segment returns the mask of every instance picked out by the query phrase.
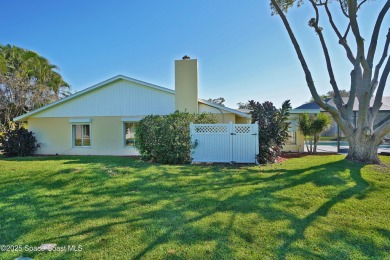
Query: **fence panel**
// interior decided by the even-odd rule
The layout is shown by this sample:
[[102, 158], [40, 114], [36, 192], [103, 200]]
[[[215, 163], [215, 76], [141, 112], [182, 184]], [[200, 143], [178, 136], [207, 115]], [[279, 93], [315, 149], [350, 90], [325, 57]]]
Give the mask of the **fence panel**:
[[190, 128], [192, 149], [191, 150], [192, 162], [213, 162], [236, 163], [256, 163], [256, 156], [258, 153], [258, 138], [256, 125], [248, 124], [191, 124]]
[[232, 152], [232, 162], [241, 163], [256, 163], [256, 156], [258, 153], [258, 130], [257, 125], [251, 124], [242, 125], [240, 124], [233, 125], [232, 144], [233, 149]]
[[230, 140], [231, 126], [227, 124], [191, 124], [191, 141], [193, 148], [191, 153], [192, 161], [195, 162], [231, 162], [230, 154], [229, 152], [231, 149], [231, 144]]

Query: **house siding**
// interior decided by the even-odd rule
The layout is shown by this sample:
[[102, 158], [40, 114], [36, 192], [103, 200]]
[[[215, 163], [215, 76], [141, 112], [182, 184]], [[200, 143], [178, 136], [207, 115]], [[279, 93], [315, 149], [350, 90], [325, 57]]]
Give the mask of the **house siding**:
[[283, 146], [283, 152], [304, 152], [304, 138], [303, 134], [299, 131], [296, 131], [296, 144], [287, 144]]
[[[52, 107], [44, 108], [28, 117], [28, 129], [33, 132], [41, 146], [36, 153], [41, 154], [80, 155], [116, 155], [120, 156], [137, 155], [139, 154], [135, 148], [129, 147], [125, 147], [123, 133], [123, 120], [136, 121], [148, 115], [166, 115], [175, 112], [175, 94], [168, 91], [152, 87], [124, 79], [117, 79], [90, 91], [81, 94]], [[82, 124], [83, 120], [87, 121], [90, 125], [91, 137], [91, 147], [73, 147], [72, 132], [72, 122], [77, 122]], [[219, 109], [203, 103], [199, 102], [199, 113], [206, 112], [215, 113], [220, 123], [236, 123], [237, 115], [229, 111], [223, 109]], [[245, 123], [242, 119], [240, 122]]]
[[122, 117], [89, 117], [91, 128], [91, 147], [73, 147], [72, 134], [72, 123], [69, 122], [71, 118], [65, 117], [63, 118], [29, 118], [28, 125], [30, 131], [34, 132], [38, 142], [42, 146], [37, 150], [36, 154], [48, 154], [71, 155], [117, 155], [121, 156], [138, 155], [138, 151], [134, 148], [124, 146], [123, 127]]
[[175, 98], [174, 94], [169, 93], [131, 82], [123, 80], [119, 80], [87, 94], [88, 98], [82, 95], [63, 104], [41, 112], [33, 117], [75, 117], [98, 116], [127, 116], [131, 111], [131, 115], [144, 115], [155, 114], [164, 115], [169, 114], [175, 111]]

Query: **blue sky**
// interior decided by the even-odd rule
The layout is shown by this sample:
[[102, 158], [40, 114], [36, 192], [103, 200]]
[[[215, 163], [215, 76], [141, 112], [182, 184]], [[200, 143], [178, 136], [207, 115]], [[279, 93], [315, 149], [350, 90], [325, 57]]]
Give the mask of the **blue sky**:
[[[10, 44], [36, 51], [60, 67], [60, 72], [66, 81], [71, 84], [73, 91], [80, 90], [119, 74], [124, 75], [168, 88], [174, 89], [174, 60], [186, 55], [199, 60], [199, 97], [204, 99], [224, 97], [228, 106], [235, 108], [237, 102], [245, 102], [250, 99], [262, 102], [268, 100], [274, 102], [279, 107], [285, 99], [290, 99], [294, 108], [308, 100], [311, 96], [307, 87], [301, 67], [285, 30], [279, 17], [271, 15], [268, 0], [166, 0], [98, 1], [82, 0], [54, 1], [50, 0], [24, 1], [15, 0], [11, 1], [0, 0], [2, 21], [0, 44]], [[288, 16], [312, 70], [314, 79], [321, 94], [331, 90], [321, 49], [315, 33], [306, 24], [313, 14], [307, 2], [303, 7], [289, 11]], [[349, 88], [349, 74], [351, 67], [346, 61], [344, 53], [327, 24], [327, 20], [323, 16], [322, 23], [334, 62], [335, 72], [341, 88]], [[375, 21], [375, 17], [385, 0], [368, 1], [359, 18], [363, 22], [361, 29], [368, 43], [371, 36], [370, 32]], [[386, 30], [390, 25], [390, 19], [386, 18], [381, 34], [379, 47], [383, 46]], [[335, 15], [336, 20], [345, 26], [340, 16]], [[385, 95], [390, 95], [390, 90], [386, 89]]]

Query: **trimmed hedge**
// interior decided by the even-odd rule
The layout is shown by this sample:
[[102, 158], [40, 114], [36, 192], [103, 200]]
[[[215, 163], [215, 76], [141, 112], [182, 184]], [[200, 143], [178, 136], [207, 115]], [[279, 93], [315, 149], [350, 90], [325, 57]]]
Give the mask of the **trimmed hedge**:
[[14, 130], [9, 131], [0, 135], [0, 141], [1, 145], [0, 150], [2, 150], [5, 156], [9, 157], [22, 156], [28, 156], [33, 155], [36, 149], [40, 147], [33, 133], [22, 127], [22, 128]]
[[212, 124], [218, 122], [218, 121], [215, 115], [209, 113], [195, 114], [191, 114], [187, 112], [181, 112], [177, 111], [167, 116], [150, 115], [141, 120], [135, 127], [136, 146], [140, 152], [143, 159], [157, 162], [165, 164], [180, 164], [189, 163], [191, 159], [190, 152], [191, 147], [190, 132], [190, 123]]

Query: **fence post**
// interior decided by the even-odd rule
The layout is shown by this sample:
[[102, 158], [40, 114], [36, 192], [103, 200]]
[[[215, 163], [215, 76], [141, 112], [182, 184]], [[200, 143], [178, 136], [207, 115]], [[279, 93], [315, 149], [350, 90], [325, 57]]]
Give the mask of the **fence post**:
[[234, 129], [233, 124], [230, 120], [229, 125], [229, 129], [230, 135], [229, 142], [230, 142], [229, 146], [230, 156], [229, 155], [230, 160], [230, 164], [234, 163], [233, 162], [233, 148], [234, 150], [233, 143], [233, 139]]

